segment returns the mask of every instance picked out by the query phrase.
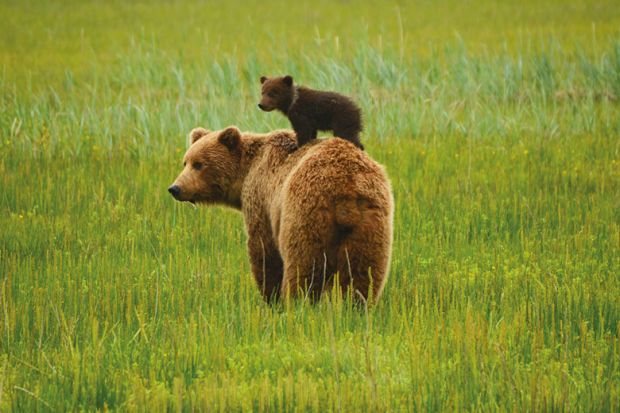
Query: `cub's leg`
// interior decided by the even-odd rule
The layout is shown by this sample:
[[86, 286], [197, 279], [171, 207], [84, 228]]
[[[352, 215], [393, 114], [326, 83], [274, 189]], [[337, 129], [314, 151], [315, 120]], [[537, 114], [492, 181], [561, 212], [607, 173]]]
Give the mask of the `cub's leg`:
[[351, 142], [364, 151], [364, 147], [360, 140], [359, 135], [360, 130], [358, 125], [351, 125], [345, 126], [339, 125], [335, 125], [333, 131], [334, 136], [342, 138]]
[[317, 135], [317, 130], [309, 119], [304, 116], [292, 116], [289, 118], [293, 128], [296, 134], [298, 147], [300, 147], [307, 143], [311, 140], [316, 139]]

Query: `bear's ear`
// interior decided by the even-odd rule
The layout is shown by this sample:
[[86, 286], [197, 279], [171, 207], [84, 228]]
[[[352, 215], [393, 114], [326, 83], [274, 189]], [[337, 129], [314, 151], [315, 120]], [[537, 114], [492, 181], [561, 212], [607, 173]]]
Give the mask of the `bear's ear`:
[[190, 132], [189, 136], [190, 140], [190, 144], [193, 144], [201, 138], [209, 133], [209, 131], [204, 128], [200, 127], [196, 128], [195, 128]]
[[261, 84], [263, 84], [267, 79], [267, 77], [265, 76], [261, 76], [260, 79]]
[[288, 75], [285, 75], [283, 79], [284, 83], [288, 86], [292, 86], [293, 82], [293, 80], [292, 76]]
[[235, 126], [231, 126], [221, 132], [218, 138], [218, 141], [227, 147], [231, 151], [236, 149], [239, 145], [241, 138], [241, 133], [239, 129]]

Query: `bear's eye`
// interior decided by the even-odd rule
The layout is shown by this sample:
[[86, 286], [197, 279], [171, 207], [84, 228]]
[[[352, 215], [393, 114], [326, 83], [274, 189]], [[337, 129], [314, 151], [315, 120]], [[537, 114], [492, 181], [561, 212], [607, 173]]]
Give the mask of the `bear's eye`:
[[198, 162], [194, 162], [196, 163], [192, 163], [194, 164], [192, 165], [194, 169], [198, 170], [202, 169], [203, 166], [202, 163]]
[[273, 92], [269, 92], [268, 91], [267, 96], [271, 98], [275, 98], [276, 96], [277, 95]]
[[184, 168], [186, 165], [186, 161], [184, 161], [183, 164]]

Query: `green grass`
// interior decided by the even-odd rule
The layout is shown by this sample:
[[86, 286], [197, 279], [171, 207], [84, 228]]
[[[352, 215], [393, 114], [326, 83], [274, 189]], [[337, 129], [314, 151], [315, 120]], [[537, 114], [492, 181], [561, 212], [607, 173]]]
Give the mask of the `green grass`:
[[[200, 3], [2, 2], [0, 42], [0, 411], [134, 410], [293, 411], [546, 411], [550, 410], [619, 411], [620, 395], [620, 10], [612, 1], [592, 3], [573, 1], [512, 4], [445, 2], [382, 3], [318, 1], [312, 6], [288, 2]], [[223, 208], [194, 208], [174, 202], [165, 190], [180, 170], [188, 130], [199, 124], [214, 129], [236, 124], [245, 130], [264, 131], [289, 125], [284, 117], [257, 110], [259, 75], [289, 72], [306, 85], [350, 93], [362, 106], [367, 126], [362, 139], [370, 155], [387, 166], [396, 198], [395, 239], [390, 277], [380, 303], [365, 313], [334, 297], [314, 306], [299, 301], [287, 309], [272, 309], [262, 302], [250, 274], [241, 215]]]

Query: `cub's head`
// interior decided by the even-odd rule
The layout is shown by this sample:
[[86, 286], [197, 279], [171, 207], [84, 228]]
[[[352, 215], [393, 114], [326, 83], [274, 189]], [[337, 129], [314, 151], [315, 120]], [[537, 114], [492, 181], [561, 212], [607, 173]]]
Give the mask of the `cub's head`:
[[285, 112], [287, 111], [292, 102], [295, 91], [293, 84], [293, 78], [288, 75], [287, 76], [270, 78], [263, 76], [260, 79], [262, 85], [261, 92], [262, 93], [261, 100], [258, 106], [261, 110], [269, 112], [275, 109]]
[[240, 186], [241, 136], [239, 129], [233, 126], [220, 131], [211, 132], [203, 128], [195, 128], [190, 134], [191, 145], [183, 159], [183, 169], [172, 185], [168, 189], [169, 193], [178, 201], [186, 201], [194, 203], [221, 203], [236, 207], [240, 202]]

